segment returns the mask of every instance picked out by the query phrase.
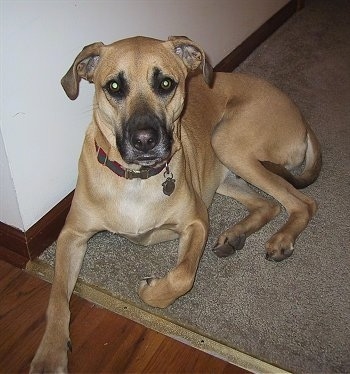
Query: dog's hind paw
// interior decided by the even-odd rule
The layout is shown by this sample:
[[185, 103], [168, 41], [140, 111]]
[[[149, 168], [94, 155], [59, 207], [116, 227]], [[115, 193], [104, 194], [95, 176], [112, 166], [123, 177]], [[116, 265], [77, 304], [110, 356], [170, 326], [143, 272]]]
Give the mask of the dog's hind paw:
[[236, 249], [229, 244], [227, 243], [213, 248], [213, 251], [219, 258], [226, 257], [233, 255], [236, 251]]
[[281, 233], [277, 233], [267, 242], [266, 247], [266, 254], [265, 258], [270, 261], [279, 262], [291, 256], [293, 252], [294, 248], [294, 244], [292, 240], [289, 236], [284, 235]]
[[232, 255], [238, 250], [242, 249], [244, 246], [246, 238], [246, 234], [242, 234], [238, 236], [236, 236], [233, 238], [226, 238], [223, 244], [220, 244], [220, 238], [217, 244], [213, 249], [213, 252], [219, 257], [227, 257]]
[[266, 253], [265, 258], [266, 260], [271, 261], [279, 262], [291, 256], [293, 252], [293, 248], [283, 248], [277, 251], [271, 251]]

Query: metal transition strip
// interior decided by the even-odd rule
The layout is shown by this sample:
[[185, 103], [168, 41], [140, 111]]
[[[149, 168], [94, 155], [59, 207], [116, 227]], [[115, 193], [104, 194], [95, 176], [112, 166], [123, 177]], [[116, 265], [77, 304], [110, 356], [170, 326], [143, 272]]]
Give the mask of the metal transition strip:
[[[291, 374], [289, 372], [232, 348], [225, 345], [210, 338], [197, 333], [161, 317], [155, 315], [136, 306], [118, 299], [105, 291], [84, 282], [78, 278], [74, 293], [85, 299], [133, 321], [186, 344], [254, 373], [285, 374]], [[36, 260], [27, 262], [26, 271], [35, 275], [46, 281], [52, 283], [54, 271], [52, 267], [46, 263], [40, 260]]]

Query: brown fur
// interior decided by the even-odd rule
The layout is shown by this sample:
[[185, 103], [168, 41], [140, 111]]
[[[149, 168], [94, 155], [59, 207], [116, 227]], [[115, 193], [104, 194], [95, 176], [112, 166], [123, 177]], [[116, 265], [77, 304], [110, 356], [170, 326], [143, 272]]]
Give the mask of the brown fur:
[[[149, 278], [141, 281], [139, 291], [140, 298], [151, 306], [165, 308], [191, 289], [208, 234], [208, 208], [215, 192], [230, 196], [244, 204], [249, 210], [249, 216], [221, 234], [213, 251], [219, 256], [226, 256], [243, 247], [246, 237], [259, 229], [279, 213], [281, 203], [289, 214], [288, 222], [266, 243], [267, 259], [279, 261], [291, 255], [296, 238], [305, 228], [316, 211], [316, 202], [293, 187], [304, 187], [316, 180], [321, 164], [320, 148], [315, 136], [294, 104], [281, 92], [265, 81], [244, 75], [217, 73], [212, 82], [212, 70], [201, 48], [185, 37], [172, 37], [166, 42], [140, 37], [123, 40], [106, 46], [101, 42], [85, 47], [62, 80], [63, 87], [72, 101], [78, 97], [80, 79], [95, 83], [93, 119], [87, 131], [79, 163], [79, 176], [71, 209], [57, 243], [55, 275], [47, 315], [47, 328], [31, 367], [32, 372], [56, 371], [63, 372], [67, 370], [67, 345], [69, 341], [69, 300], [78, 276], [89, 238], [98, 231], [107, 230], [123, 235], [134, 242], [146, 245], [179, 237], [178, 262], [164, 278]], [[110, 160], [116, 161], [124, 167], [137, 170], [141, 167], [157, 167], [167, 161], [175, 182], [175, 190], [169, 197], [161, 190], [165, 179], [163, 172], [146, 179], [127, 179], [118, 176], [97, 161], [95, 143], [106, 151]], [[178, 85], [170, 91], [162, 91], [163, 77], [169, 77]], [[252, 190], [248, 183], [256, 186], [277, 200], [267, 200]], [[306, 167], [301, 176], [293, 176], [289, 170], [304, 162]], [[150, 161], [141, 157], [143, 152], [147, 156], [154, 153]], [[148, 147], [146, 151], [139, 151], [139, 147]], [[199, 68], [203, 74], [195, 74]], [[117, 92], [108, 91], [116, 87]]]

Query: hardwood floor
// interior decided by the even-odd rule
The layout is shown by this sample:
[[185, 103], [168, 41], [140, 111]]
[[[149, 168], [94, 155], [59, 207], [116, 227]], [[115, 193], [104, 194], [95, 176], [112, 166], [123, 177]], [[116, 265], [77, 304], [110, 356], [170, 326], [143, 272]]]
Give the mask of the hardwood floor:
[[[177, 341], [97, 306], [73, 294], [71, 302], [71, 336], [73, 347], [73, 352], [69, 354], [69, 372], [74, 373], [217, 373], [249, 373], [244, 370]], [[0, 260], [0, 373], [17, 373], [28, 372], [30, 363], [43, 333], [45, 322], [45, 313], [50, 289], [50, 285], [5, 262]]]

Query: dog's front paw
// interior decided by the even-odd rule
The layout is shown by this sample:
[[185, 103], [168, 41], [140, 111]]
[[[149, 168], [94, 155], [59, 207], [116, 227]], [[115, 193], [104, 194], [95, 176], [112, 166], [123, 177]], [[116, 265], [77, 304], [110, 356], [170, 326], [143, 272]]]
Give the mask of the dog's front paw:
[[176, 298], [171, 297], [171, 293], [167, 284], [164, 278], [160, 279], [152, 277], [145, 277], [140, 284], [139, 291], [139, 295], [142, 300], [146, 303], [154, 307], [161, 308], [165, 308], [174, 302]]
[[242, 249], [244, 246], [246, 238], [245, 234], [235, 236], [222, 234], [213, 250], [213, 252], [219, 257], [227, 257], [233, 254], [238, 250]]
[[270, 261], [274, 261], [279, 262], [291, 256], [293, 252], [294, 248], [294, 243], [292, 239], [288, 235], [281, 233], [277, 233], [266, 243], [266, 254], [265, 258]]
[[43, 344], [41, 344], [31, 364], [30, 369], [30, 374], [39, 373], [57, 373], [62, 374], [68, 372], [67, 367], [68, 361], [67, 354], [67, 350], [72, 350], [71, 343], [68, 339], [66, 346], [61, 349], [50, 349], [50, 344], [46, 346]]
[[38, 358], [32, 361], [30, 368], [30, 374], [43, 373], [54, 373], [61, 374], [68, 373], [67, 368], [67, 359], [61, 358], [56, 358], [38, 357]]

